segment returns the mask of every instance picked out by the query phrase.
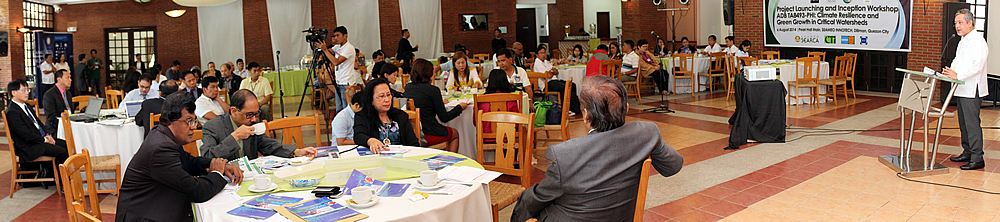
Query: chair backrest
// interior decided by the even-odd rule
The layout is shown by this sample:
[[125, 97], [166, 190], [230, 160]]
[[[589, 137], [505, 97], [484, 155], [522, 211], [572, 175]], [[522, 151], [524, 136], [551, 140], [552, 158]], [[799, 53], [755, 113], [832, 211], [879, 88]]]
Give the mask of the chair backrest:
[[407, 114], [410, 121], [413, 126], [414, 132], [416, 137], [418, 138], [422, 138], [421, 136], [421, 132], [422, 132], [420, 115], [419, 114], [420, 110], [418, 107], [417, 109], [411, 110], [404, 110]]
[[679, 53], [673, 55], [674, 62], [674, 66], [680, 68], [680, 70], [676, 70], [674, 71], [675, 75], [678, 74], [690, 74], [694, 72], [690, 70], [689, 69], [689, 61], [693, 56], [693, 54], [687, 53]]
[[75, 214], [75, 217], [70, 217], [71, 221], [84, 222], [101, 222], [101, 220], [86, 212], [82, 204], [81, 204], [77, 202], [73, 202], [72, 205], [73, 205], [73, 209], [71, 212], [71, 214]]
[[[413, 110], [416, 108], [413, 99], [407, 99], [407, 105], [405, 110]], [[392, 102], [392, 106], [395, 108], [399, 109], [403, 109], [400, 107], [399, 100], [401, 98], [393, 98]]]
[[723, 54], [719, 55], [712, 55], [711, 58], [711, 63], [709, 72], [711, 73], [715, 73], [724, 72], [725, 70], [725, 56], [726, 55]]
[[855, 53], [846, 53], [845, 56], [850, 56], [847, 67], [846, 68], [845, 77], [851, 78], [853, 79], [856, 69], [857, 54]]
[[826, 61], [826, 52], [814, 52], [810, 51], [809, 53], [808, 51], [808, 56], [811, 57], [818, 57], [820, 61]]
[[16, 148], [14, 147], [14, 143], [11, 136], [11, 131], [9, 127], [8, 120], [7, 122], [6, 114], [9, 109], [4, 111], [0, 111], [0, 116], [1, 114], [3, 119], [4, 125], [4, 130], [6, 138], [8, 139], [9, 149], [8, 149], [10, 153], [9, 155], [11, 159], [12, 169], [19, 169], [18, 163], [19, 164], [17, 155], [15, 154]]
[[472, 63], [475, 64], [480, 64], [482, 60], [473, 58], [468, 58], [467, 61]]
[[[539, 80], [543, 80], [548, 78], [548, 74], [539, 72], [528, 72], [527, 75], [529, 81], [533, 90], [538, 90], [539, 83]], [[546, 87], [545, 91], [548, 91], [548, 87]]]
[[818, 81], [818, 75], [819, 57], [800, 57], [796, 59], [795, 67], [796, 65], [796, 72], [795, 76], [797, 81]]
[[780, 52], [776, 51], [765, 51], [761, 53], [763, 58], [769, 60], [781, 59], [780, 58]]
[[116, 90], [110, 89], [112, 90], [106, 90], [105, 95], [106, 99], [108, 108], [113, 109], [117, 109], [119, 104], [123, 98], [124, 97], [124, 93], [120, 90]]
[[73, 155], [76, 154], [76, 150], [75, 145], [74, 138], [72, 130], [71, 123], [69, 116], [69, 111], [67, 110], [61, 113], [61, 120], [63, 124], [63, 130], [65, 138], [66, 147], [69, 155]]
[[72, 103], [76, 103], [78, 104], [75, 110], [79, 111], [84, 109], [89, 103], [90, 98], [96, 96], [90, 95], [81, 95], [83, 96], [78, 96], [72, 97], [71, 101]]
[[150, 119], [149, 128], [151, 129], [159, 122], [161, 114], [156, 114], [150, 113]]
[[270, 122], [265, 121], [265, 125], [267, 129], [273, 136], [277, 136], [277, 130], [281, 130], [282, 134], [282, 144], [290, 144], [294, 143], [299, 148], [305, 148], [302, 130], [302, 126], [314, 125], [316, 144], [317, 146], [321, 146], [322, 142], [320, 129], [321, 119], [318, 113], [310, 117], [308, 116], [290, 117], [278, 119]]
[[643, 220], [643, 216], [646, 196], [648, 184], [649, 176], [651, 169], [651, 159], [647, 159], [643, 162], [640, 177], [639, 189], [638, 190], [633, 221], [640, 222]]
[[[530, 176], [531, 164], [531, 157], [533, 152], [534, 140], [534, 113], [528, 115], [510, 112], [497, 112], [483, 113], [481, 110], [477, 112], [478, 121], [476, 121], [478, 138], [477, 136], [477, 162], [483, 165], [485, 169], [500, 172], [505, 174], [526, 175]], [[494, 165], [484, 164], [484, 139], [492, 139], [496, 141], [495, 160]], [[483, 124], [488, 122], [495, 126], [492, 137], [483, 133]], [[519, 167], [515, 167], [516, 161], [520, 162]], [[521, 185], [527, 187], [527, 183]]]
[[[567, 129], [568, 121], [568, 115], [571, 95], [573, 92], [572, 88], [573, 84], [573, 77], [570, 77], [565, 84], [564, 91], [562, 94], [561, 107], [562, 105], [561, 116], [561, 120], [560, 124], [562, 129]], [[563, 138], [564, 140], [568, 140], [568, 138]]]
[[406, 86], [409, 83], [410, 79], [410, 74], [402, 74], [401, 77], [401, 86], [404, 90]]
[[200, 151], [198, 146], [197, 145], [197, 141], [201, 140], [203, 138], [203, 134], [202, 130], [195, 130], [191, 139], [193, 141], [182, 146], [185, 151], [189, 153], [193, 156], [196, 157], [200, 156]]
[[744, 66], [754, 66], [758, 65], [758, 59], [753, 57], [738, 57], [738, 58], [742, 63], [743, 64], [739, 67]]
[[346, 94], [345, 94], [347, 102], [350, 104], [353, 102], [351, 101], [354, 95], [362, 90], [362, 86], [356, 85], [350, 85], [346, 87]]
[[561, 59], [563, 58], [560, 49], [552, 49], [550, 55], [551, 53], [551, 58], [549, 59]]
[[[93, 180], [94, 176], [88, 149], [83, 149], [81, 153], [70, 156], [65, 162], [59, 165], [60, 175], [64, 189], [67, 209], [74, 209], [72, 202], [86, 203], [89, 195], [90, 210], [93, 215], [101, 220], [100, 206], [97, 197], [97, 192], [96, 184]], [[92, 181], [85, 183], [88, 185], [85, 191], [83, 185], [85, 180], [81, 177], [81, 173], [85, 173], [86, 179]], [[75, 218], [75, 210], [67, 210], [69, 214], [69, 218]]]
[[736, 67], [735, 56], [732, 54], [728, 54], [724, 56], [725, 59], [726, 75], [732, 80], [739, 71]]
[[219, 87], [222, 88], [219, 91], [219, 96], [221, 96], [223, 97], [225, 102], [228, 103], [229, 103], [229, 89]]
[[833, 80], [839, 79], [846, 78], [847, 67], [850, 59], [850, 56], [845, 55], [843, 56], [836, 56], [835, 59], [835, 65], [834, 70], [833, 68], [834, 73], [830, 75], [830, 79], [835, 79]]
[[[516, 93], [498, 93], [479, 95], [475, 95], [473, 101], [473, 112], [478, 114], [481, 110], [485, 113], [496, 112], [514, 112], [514, 110], [508, 110], [508, 103], [513, 102], [519, 106], [522, 102], [523, 97], [521, 92]], [[479, 105], [482, 103], [489, 103], [489, 110], [482, 110]], [[491, 136], [494, 131], [495, 133], [495, 126], [487, 123], [491, 130], [487, 134]], [[474, 122], [478, 120], [478, 116], [474, 116]], [[521, 110], [517, 110], [522, 112]]]
[[603, 74], [610, 77], [615, 79], [619, 79], [621, 74], [621, 72], [622, 60], [610, 60], [608, 61], [602, 61], [601, 64], [603, 66], [606, 73], [601, 73]]
[[473, 57], [475, 59], [482, 60], [480, 61], [490, 60], [490, 55], [488, 54], [473, 54], [472, 58]]
[[39, 121], [43, 121], [42, 115], [41, 115], [37, 100], [27, 100], [25, 103], [29, 105], [32, 105], [34, 109], [36, 117]]
[[710, 53], [709, 56], [712, 57], [717, 56], [721, 56], [719, 55], [723, 56], [727, 54], [726, 52], [713, 52], [715, 53]]

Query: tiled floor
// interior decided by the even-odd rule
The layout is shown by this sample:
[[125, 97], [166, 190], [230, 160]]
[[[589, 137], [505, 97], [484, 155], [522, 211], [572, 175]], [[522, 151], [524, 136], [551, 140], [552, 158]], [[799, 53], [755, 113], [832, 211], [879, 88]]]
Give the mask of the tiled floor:
[[[685, 168], [677, 175], [667, 178], [657, 175], [651, 176], [643, 220], [648, 221], [901, 221], [993, 221], [1000, 209], [1000, 196], [903, 180], [876, 160], [877, 156], [898, 152], [899, 114], [895, 109], [896, 98], [892, 95], [876, 93], [863, 93], [846, 102], [788, 106], [786, 124], [789, 125], [786, 143], [747, 144], [735, 151], [722, 150], [727, 145], [730, 126], [727, 122], [735, 107], [733, 100], [726, 100], [724, 93], [697, 93], [668, 96], [670, 107], [678, 113], [667, 114], [645, 113], [641, 109], [659, 105], [659, 95], [644, 96], [644, 105], [632, 101], [627, 121], [649, 121], [657, 124], [664, 141], [680, 152], [685, 160]], [[949, 174], [915, 178], [919, 180], [1000, 192], [1000, 168], [1000, 130], [985, 129], [987, 169], [974, 171], [957, 171], [959, 164], [945, 161], [951, 155], [961, 152], [959, 130], [944, 129], [941, 137], [942, 145], [937, 161], [952, 168]], [[0, 192], [0, 208], [9, 210], [0, 211], [0, 221], [13, 220], [20, 221], [65, 220], [65, 201], [51, 189], [29, 188], [19, 190], [13, 199], [7, 198], [8, 190], [4, 187]], [[6, 146], [0, 146], [0, 184], [9, 184], [9, 160]], [[544, 159], [544, 149], [534, 154], [539, 163], [535, 165], [534, 182], [540, 181], [550, 163]], [[983, 126], [1000, 125], [1000, 109], [982, 109]], [[102, 208], [106, 219], [113, 218], [116, 197], [102, 195]], [[570, 121], [571, 137], [583, 136], [589, 128], [577, 117]], [[831, 133], [822, 129], [886, 130], [876, 131]], [[956, 119], [945, 119], [944, 128], [957, 128]], [[510, 207], [501, 211], [500, 220], [507, 221], [511, 212]], [[296, 108], [298, 104], [289, 104], [285, 108]], [[500, 177], [504, 181], [517, 178]], [[555, 144], [551, 141], [539, 147]]]

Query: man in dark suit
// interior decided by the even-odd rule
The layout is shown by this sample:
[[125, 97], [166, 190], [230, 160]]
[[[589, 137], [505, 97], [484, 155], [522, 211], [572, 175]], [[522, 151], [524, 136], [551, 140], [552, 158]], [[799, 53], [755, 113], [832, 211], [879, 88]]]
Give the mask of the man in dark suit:
[[254, 125], [259, 119], [259, 107], [256, 96], [250, 90], [242, 89], [234, 93], [230, 100], [229, 112], [206, 122], [203, 128], [203, 134], [201, 150], [202, 156], [214, 158], [223, 158], [232, 160], [246, 156], [251, 160], [258, 157], [258, 152], [264, 155], [271, 155], [283, 157], [294, 157], [305, 156], [314, 157], [318, 153], [314, 147], [307, 147], [299, 150], [294, 146], [283, 144], [263, 134], [259, 135], [254, 133]]
[[200, 78], [198, 76], [199, 73], [196, 71], [184, 71], [182, 75], [183, 87], [180, 91], [185, 91], [191, 94], [195, 100], [202, 95], [203, 92], [201, 88], [198, 87], [198, 83], [200, 82]]
[[166, 97], [171, 94], [178, 91], [178, 84], [172, 80], [167, 80], [159, 83], [159, 89], [160, 97], [147, 99], [142, 102], [141, 107], [138, 113], [135, 117], [135, 123], [140, 126], [144, 127], [144, 135], [148, 135], [150, 131], [149, 123], [152, 121], [149, 118], [150, 113], [155, 114], [160, 114], [162, 108]]
[[46, 116], [46, 126], [45, 130], [47, 134], [56, 136], [58, 124], [58, 118], [66, 110], [72, 111], [76, 107], [72, 100], [73, 95], [70, 89], [73, 80], [71, 74], [66, 70], [61, 69], [55, 72], [56, 83], [54, 87], [45, 92], [42, 102]]
[[402, 66], [404, 73], [408, 74], [410, 70], [410, 66], [413, 64], [411, 60], [415, 58], [415, 56], [413, 52], [418, 51], [419, 45], [411, 46], [410, 41], [407, 40], [410, 36], [408, 29], [402, 29], [402, 37], [398, 44], [397, 52], [396, 56], [397, 60], [404, 61]]
[[64, 140], [55, 138], [44, 130], [45, 126], [37, 117], [32, 106], [25, 104], [29, 96], [29, 91], [26, 80], [21, 79], [15, 79], [8, 84], [6, 88], [10, 91], [12, 98], [12, 103], [9, 103], [6, 109], [7, 121], [6, 123], [11, 131], [11, 141], [18, 157], [23, 161], [30, 161], [42, 156], [50, 156], [55, 158], [57, 163], [63, 163], [68, 157], [68, 152]]
[[242, 78], [234, 73], [233, 72], [233, 68], [231, 63], [224, 63], [222, 66], [222, 70], [221, 74], [222, 76], [219, 83], [220, 89], [228, 89], [228, 95], [224, 96], [230, 96], [238, 90], [242, 81]]
[[586, 77], [580, 95], [583, 106], [582, 114], [585, 122], [593, 128], [587, 135], [569, 140], [549, 147], [546, 152], [546, 158], [553, 163], [547, 170], [545, 178], [539, 183], [525, 190], [520, 196], [510, 221], [525, 221], [530, 218], [535, 218], [541, 221], [631, 221], [634, 213], [642, 165], [647, 158], [651, 158], [653, 168], [663, 176], [670, 176], [678, 173], [684, 162], [679, 153], [661, 139], [659, 130], [654, 123], [635, 121], [625, 124], [625, 117], [628, 107], [624, 86], [618, 81], [603, 75]]
[[223, 189], [228, 182], [238, 184], [242, 182], [242, 171], [236, 166], [228, 165], [226, 160], [219, 158], [195, 157], [183, 150], [182, 145], [193, 142], [192, 137], [198, 121], [194, 113], [195, 103], [185, 91], [167, 97], [163, 106], [162, 123], [153, 128], [131, 160], [122, 179], [115, 221], [193, 221], [191, 202], [207, 202]]

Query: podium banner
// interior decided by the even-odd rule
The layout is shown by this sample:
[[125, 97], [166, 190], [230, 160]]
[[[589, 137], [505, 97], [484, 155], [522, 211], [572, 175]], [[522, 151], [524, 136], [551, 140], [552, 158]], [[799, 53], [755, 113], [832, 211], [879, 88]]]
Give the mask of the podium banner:
[[895, 51], [910, 52], [910, 48], [912, 0], [785, 0], [764, 0], [765, 46], [770, 47], [797, 47]]

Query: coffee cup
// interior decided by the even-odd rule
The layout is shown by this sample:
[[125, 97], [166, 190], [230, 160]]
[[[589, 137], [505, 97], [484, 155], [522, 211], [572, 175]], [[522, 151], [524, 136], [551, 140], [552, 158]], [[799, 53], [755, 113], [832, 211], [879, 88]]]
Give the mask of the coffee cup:
[[419, 182], [424, 186], [433, 186], [437, 184], [438, 180], [438, 172], [433, 170], [426, 170], [420, 172], [420, 177]]
[[261, 175], [257, 175], [253, 177], [254, 184], [254, 188], [259, 190], [263, 190], [269, 188], [271, 185], [271, 180], [270, 175], [262, 174]]
[[257, 135], [261, 135], [265, 133], [267, 129], [265, 123], [261, 122], [253, 125], [254, 129], [254, 133]]
[[369, 187], [365, 186], [361, 186], [351, 189], [352, 194], [352, 199], [355, 203], [360, 204], [365, 204], [372, 200], [373, 195], [374, 197], [374, 192], [375, 190]]

